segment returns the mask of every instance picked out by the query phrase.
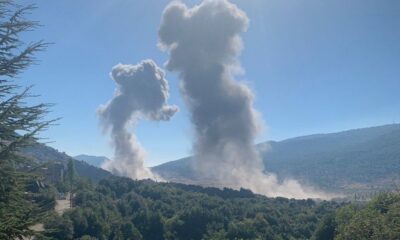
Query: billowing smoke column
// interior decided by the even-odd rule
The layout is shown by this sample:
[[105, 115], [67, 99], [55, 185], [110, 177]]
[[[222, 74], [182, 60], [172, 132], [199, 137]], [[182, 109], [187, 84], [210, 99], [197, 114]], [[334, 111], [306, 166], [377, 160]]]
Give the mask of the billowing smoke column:
[[167, 100], [169, 96], [168, 84], [164, 76], [164, 72], [151, 60], [145, 60], [136, 65], [127, 65], [119, 64], [114, 66], [110, 75], [117, 85], [113, 98], [104, 105], [100, 106], [98, 110], [98, 114], [105, 131], [109, 131], [111, 136], [111, 141], [115, 150], [113, 159], [105, 163], [102, 167], [118, 175], [130, 177], [135, 179], [152, 178], [156, 178], [144, 164], [144, 150], [138, 142], [133, 134], [129, 132], [128, 127], [143, 119], [157, 121], [167, 121], [177, 112], [178, 108], [167, 104]]
[[304, 190], [296, 181], [290, 180], [279, 183], [274, 175], [263, 173], [263, 165], [260, 157], [254, 146], [254, 141], [262, 125], [258, 115], [253, 106], [253, 95], [250, 89], [243, 83], [236, 81], [232, 76], [240, 69], [238, 58], [242, 46], [239, 34], [247, 29], [248, 19], [245, 13], [232, 4], [225, 0], [205, 0], [200, 5], [190, 8], [180, 2], [171, 2], [164, 11], [159, 31], [160, 47], [171, 54], [166, 66], [169, 71], [178, 71], [181, 81], [181, 90], [191, 114], [195, 137], [193, 147], [195, 158], [194, 168], [199, 174], [217, 185], [222, 185], [232, 187], [246, 187], [258, 193], [274, 196], [281, 196], [302, 198], [311, 197], [323, 197]]

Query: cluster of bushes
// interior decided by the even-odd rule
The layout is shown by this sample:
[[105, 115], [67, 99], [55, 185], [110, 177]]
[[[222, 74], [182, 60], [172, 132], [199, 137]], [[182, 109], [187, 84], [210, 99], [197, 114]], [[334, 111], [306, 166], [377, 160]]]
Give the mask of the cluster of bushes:
[[366, 204], [361, 205], [359, 204], [353, 204], [343, 207], [337, 211], [334, 221], [331, 222], [335, 225], [336, 233], [335, 239], [341, 240], [360, 239], [384, 239], [391, 240], [400, 239], [400, 194], [392, 193], [385, 193], [376, 197]]

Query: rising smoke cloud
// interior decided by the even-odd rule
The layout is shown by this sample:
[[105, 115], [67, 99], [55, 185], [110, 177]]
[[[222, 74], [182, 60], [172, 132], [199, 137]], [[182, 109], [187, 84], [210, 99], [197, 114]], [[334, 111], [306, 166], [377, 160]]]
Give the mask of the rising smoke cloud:
[[242, 47], [242, 42], [239, 34], [247, 30], [249, 20], [244, 12], [226, 0], [206, 0], [190, 9], [181, 2], [176, 1], [169, 4], [164, 11], [159, 32], [159, 44], [160, 48], [169, 52], [170, 57], [166, 65], [167, 70], [179, 72], [181, 92], [190, 111], [195, 137], [193, 145], [194, 155], [194, 169], [202, 176], [219, 185], [248, 188], [258, 193], [270, 196], [280, 196], [300, 198], [315, 197], [325, 197], [304, 188], [295, 180], [278, 181], [275, 175], [264, 173], [262, 161], [254, 145], [254, 140], [261, 130], [262, 122], [259, 115], [253, 107], [253, 93], [244, 83], [236, 81], [234, 77], [240, 67], [238, 60]]
[[145, 153], [135, 136], [128, 130], [129, 126], [136, 124], [139, 120], [168, 121], [179, 109], [175, 106], [167, 105], [167, 100], [169, 96], [169, 90], [167, 81], [164, 77], [164, 72], [151, 60], [145, 60], [135, 65], [129, 65], [119, 64], [113, 67], [110, 75], [116, 84], [116, 89], [113, 98], [104, 105], [100, 106], [98, 110], [98, 114], [101, 124], [104, 128], [105, 132], [110, 132], [111, 142], [114, 148], [114, 156], [112, 160], [106, 162], [102, 167], [118, 175], [130, 177], [136, 179], [152, 178], [157, 179], [144, 164]]

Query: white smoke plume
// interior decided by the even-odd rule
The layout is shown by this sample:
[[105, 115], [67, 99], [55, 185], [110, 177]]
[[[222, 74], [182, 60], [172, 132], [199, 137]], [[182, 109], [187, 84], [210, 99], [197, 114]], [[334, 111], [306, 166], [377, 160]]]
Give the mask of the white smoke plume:
[[259, 115], [253, 108], [253, 95], [250, 89], [244, 84], [235, 80], [234, 75], [240, 67], [238, 60], [242, 47], [242, 43], [239, 34], [247, 30], [249, 20], [244, 12], [226, 0], [207, 0], [191, 8], [180, 2], [176, 1], [169, 4], [164, 11], [159, 32], [159, 46], [170, 53], [170, 57], [166, 65], [167, 69], [171, 71], [177, 71], [181, 80], [181, 90], [191, 115], [195, 137], [193, 145], [195, 163], [193, 167], [201, 175], [217, 185], [222, 185], [235, 188], [242, 187], [248, 188], [257, 193], [273, 196], [279, 196], [299, 198], [316, 197], [325, 197], [301, 187], [299, 183], [293, 180], [279, 182], [273, 174], [264, 174], [262, 161], [254, 145], [254, 141], [262, 126]]
[[116, 89], [113, 98], [104, 105], [100, 106], [98, 110], [100, 121], [106, 132], [110, 132], [111, 141], [114, 148], [114, 156], [112, 160], [106, 162], [102, 167], [118, 175], [130, 177], [136, 179], [152, 178], [157, 179], [144, 164], [145, 153], [135, 136], [127, 129], [132, 125], [136, 124], [139, 120], [143, 119], [155, 121], [168, 121], [179, 109], [175, 106], [167, 105], [167, 100], [169, 96], [169, 90], [167, 81], [164, 77], [164, 72], [151, 60], [145, 60], [135, 65], [127, 65], [119, 64], [114, 66], [110, 75], [116, 84]]

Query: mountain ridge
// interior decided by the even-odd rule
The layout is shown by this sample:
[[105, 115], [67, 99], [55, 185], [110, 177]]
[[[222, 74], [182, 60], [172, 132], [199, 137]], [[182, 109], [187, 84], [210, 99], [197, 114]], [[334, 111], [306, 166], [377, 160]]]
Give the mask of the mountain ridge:
[[[353, 129], [332, 133], [313, 134], [286, 139], [279, 141], [267, 141], [256, 145], [261, 153], [264, 164], [264, 170], [276, 174], [279, 179], [291, 178], [310, 186], [329, 191], [348, 192], [371, 191], [391, 188], [400, 184], [400, 145], [400, 124], [389, 124], [375, 127]], [[196, 172], [192, 166], [193, 161], [191, 157], [186, 157], [151, 167], [152, 171], [168, 181], [188, 184], [209, 185]], [[96, 167], [107, 157], [82, 154], [74, 157], [78, 175], [87, 176], [93, 180], [97, 181], [112, 174], [102, 169]], [[48, 146], [39, 145], [24, 149], [23, 153], [34, 158], [39, 162], [51, 161], [55, 160], [65, 162], [71, 157]]]
[[97, 182], [111, 175], [111, 173], [105, 170], [91, 165], [83, 161], [75, 159], [68, 155], [64, 152], [61, 152], [49, 146], [42, 144], [38, 143], [31, 146], [21, 149], [20, 152], [22, 155], [32, 160], [37, 163], [41, 164], [48, 163], [61, 163], [66, 165], [69, 160], [73, 159], [75, 167], [76, 173], [80, 176], [85, 177], [95, 182]]
[[80, 154], [72, 157], [77, 160], [83, 161], [91, 165], [96, 167], [101, 168], [101, 166], [104, 162], [108, 160], [108, 158], [104, 156], [95, 156], [84, 154]]
[[[315, 134], [291, 138], [280, 141], [269, 141], [257, 144], [258, 150], [267, 149], [261, 152], [265, 170], [276, 174], [280, 179], [293, 178], [305, 184], [325, 190], [342, 192], [365, 191], [372, 191], [376, 189], [387, 189], [391, 185], [400, 184], [399, 174], [400, 170], [400, 124], [389, 124], [385, 125], [347, 130], [334, 133]], [[192, 168], [192, 160], [190, 156], [159, 165], [152, 168], [154, 172], [169, 181], [186, 182], [201, 184], [196, 177], [195, 172]]]

